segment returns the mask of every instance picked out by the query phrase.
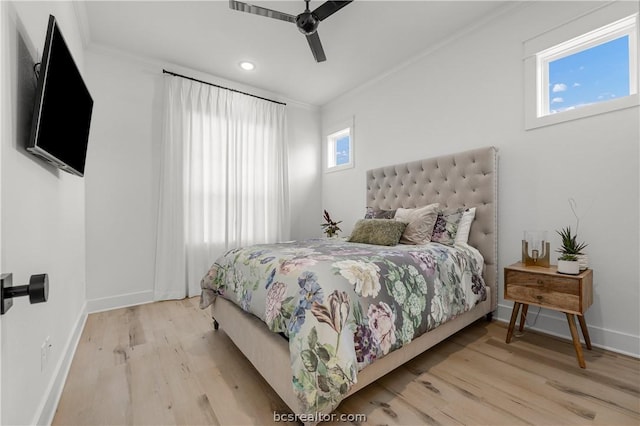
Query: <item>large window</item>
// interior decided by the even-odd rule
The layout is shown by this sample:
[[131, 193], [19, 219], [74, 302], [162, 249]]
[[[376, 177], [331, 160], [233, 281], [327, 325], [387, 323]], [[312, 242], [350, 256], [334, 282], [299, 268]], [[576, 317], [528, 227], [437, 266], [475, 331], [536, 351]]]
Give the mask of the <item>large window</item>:
[[[526, 128], [532, 128], [585, 117], [638, 105], [638, 13], [620, 19], [616, 19], [568, 39], [560, 40], [565, 35], [564, 28], [546, 33], [525, 43], [525, 49], [526, 109]], [[590, 26], [577, 21], [566, 25], [575, 31]], [[586, 21], [598, 21], [592, 15]], [[545, 44], [550, 47], [543, 48]]]
[[200, 293], [199, 281], [211, 265], [211, 261], [232, 248], [257, 244], [271, 243], [289, 240], [289, 211], [286, 144], [286, 110], [284, 105], [222, 88], [175, 76], [165, 77], [165, 108], [161, 151], [154, 296], [156, 300], [188, 297]]

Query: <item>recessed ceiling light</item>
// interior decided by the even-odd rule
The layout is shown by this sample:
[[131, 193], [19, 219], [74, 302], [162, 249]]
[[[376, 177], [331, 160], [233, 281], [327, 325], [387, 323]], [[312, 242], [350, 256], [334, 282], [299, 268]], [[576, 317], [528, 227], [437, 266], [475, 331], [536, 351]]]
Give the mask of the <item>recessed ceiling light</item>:
[[241, 62], [240, 63], [240, 67], [245, 70], [247, 71], [251, 71], [255, 69], [255, 65], [251, 62], [245, 61]]

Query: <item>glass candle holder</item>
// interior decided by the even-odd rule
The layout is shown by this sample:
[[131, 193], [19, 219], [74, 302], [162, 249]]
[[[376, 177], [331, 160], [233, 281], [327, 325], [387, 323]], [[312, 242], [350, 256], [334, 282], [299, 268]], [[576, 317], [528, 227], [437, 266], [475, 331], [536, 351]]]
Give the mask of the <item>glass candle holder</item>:
[[550, 245], [547, 239], [547, 231], [525, 231], [523, 240], [522, 241], [522, 263], [528, 266], [542, 266], [547, 267], [549, 266], [550, 250]]

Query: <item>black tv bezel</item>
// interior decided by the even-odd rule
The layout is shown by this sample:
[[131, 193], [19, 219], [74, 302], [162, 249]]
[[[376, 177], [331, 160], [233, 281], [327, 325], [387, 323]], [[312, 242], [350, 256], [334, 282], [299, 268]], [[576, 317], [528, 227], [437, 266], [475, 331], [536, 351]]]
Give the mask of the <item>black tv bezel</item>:
[[[36, 101], [34, 110], [31, 135], [26, 148], [31, 153], [43, 159], [61, 170], [80, 177], [84, 177], [84, 170], [80, 171], [71, 166], [61, 159], [40, 147], [37, 143], [39, 137], [41, 116], [44, 98], [47, 86], [47, 76], [49, 69], [49, 64], [54, 33], [55, 31], [60, 37], [65, 47], [73, 59], [73, 56], [54, 16], [49, 14], [48, 26], [47, 30], [42, 58], [37, 75]], [[84, 87], [91, 101], [91, 108], [93, 108], [93, 99], [74, 59], [73, 63], [77, 70], [80, 81]], [[86, 165], [86, 151], [83, 167]], [[88, 147], [88, 139], [86, 144]]]

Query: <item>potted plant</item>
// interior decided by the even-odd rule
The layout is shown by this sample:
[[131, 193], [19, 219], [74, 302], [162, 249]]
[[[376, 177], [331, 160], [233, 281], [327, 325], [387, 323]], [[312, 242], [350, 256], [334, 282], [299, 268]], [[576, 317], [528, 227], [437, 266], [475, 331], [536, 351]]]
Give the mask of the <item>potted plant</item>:
[[[562, 254], [558, 260], [558, 272], [569, 274], [578, 274], [580, 271], [580, 263], [578, 257], [584, 253], [580, 252], [587, 247], [587, 243], [577, 241], [577, 235], [572, 234], [570, 226], [556, 232], [561, 236], [562, 246], [556, 251]], [[582, 269], [586, 269], [586, 265], [585, 267]]]
[[565, 274], [572, 274], [576, 275], [580, 273], [579, 263], [576, 255], [568, 254], [564, 254], [558, 258], [557, 272]]
[[[582, 247], [578, 251], [578, 253], [575, 253], [578, 259], [580, 266], [580, 271], [588, 269], [588, 256], [581, 252], [587, 245], [582, 243]], [[572, 211], [576, 219], [576, 224], [575, 231], [576, 237], [578, 232], [580, 222], [580, 218], [577, 213], [577, 204], [574, 198], [569, 198], [569, 204]], [[567, 229], [569, 232], [570, 237], [570, 230], [568, 227]], [[574, 243], [576, 243], [574, 239]]]
[[323, 217], [325, 223], [321, 224], [321, 227], [325, 229], [323, 231], [327, 237], [331, 238], [337, 236], [337, 233], [342, 230], [338, 226], [342, 221], [337, 222], [332, 219], [329, 214], [325, 209]]

